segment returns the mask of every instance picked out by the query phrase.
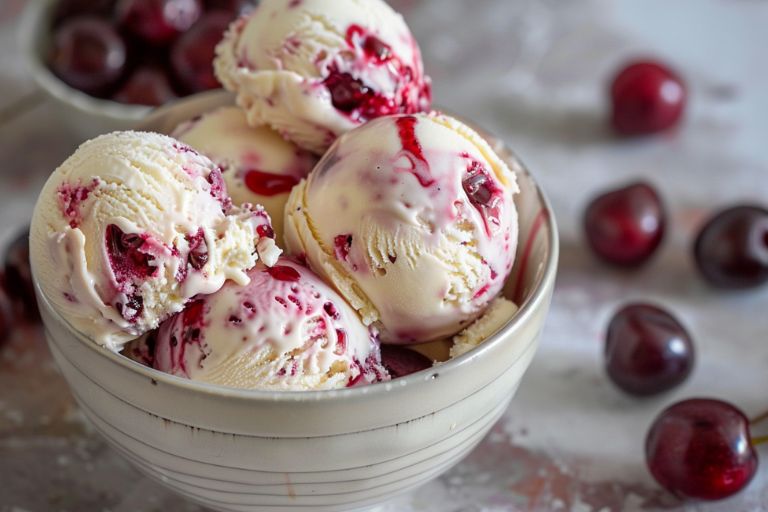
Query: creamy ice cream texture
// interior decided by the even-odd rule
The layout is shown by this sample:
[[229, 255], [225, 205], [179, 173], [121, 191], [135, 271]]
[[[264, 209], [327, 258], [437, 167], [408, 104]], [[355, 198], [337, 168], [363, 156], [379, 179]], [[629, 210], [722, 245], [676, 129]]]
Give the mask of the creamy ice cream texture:
[[233, 208], [218, 167], [189, 147], [169, 137], [153, 133], [115, 132], [86, 142], [52, 174], [40, 194], [31, 225], [30, 246], [33, 270], [44, 294], [58, 312], [76, 328], [102, 345], [117, 350], [126, 342], [158, 326], [163, 319], [181, 310], [192, 296], [216, 292], [228, 278], [243, 285], [248, 283], [247, 271], [260, 258], [273, 265], [280, 253], [274, 242], [268, 215], [259, 207], [241, 209]]
[[312, 268], [332, 283], [360, 314], [366, 324], [379, 327], [383, 341], [394, 343], [423, 342], [451, 336], [472, 322], [499, 293], [513, 263], [519, 230], [513, 196], [518, 191], [515, 175], [476, 132], [455, 119], [439, 114], [419, 114], [379, 118], [344, 135], [333, 145], [306, 180], [294, 188], [286, 207], [286, 242], [290, 253], [306, 259]]
[[277, 240], [282, 240], [283, 212], [290, 190], [309, 173], [317, 161], [317, 157], [287, 141], [266, 125], [251, 127], [247, 122], [245, 113], [236, 106], [218, 108], [182, 124], [173, 131], [173, 136], [204, 154], [220, 166], [229, 193], [235, 205], [247, 203], [262, 205], [270, 215]]
[[[293, 390], [330, 389], [371, 383], [390, 379], [381, 363], [378, 344], [371, 330], [363, 325], [356, 314], [342, 298], [310, 270], [288, 259], [282, 258], [271, 269], [259, 264], [249, 272], [250, 282], [246, 287], [230, 282], [217, 292], [194, 301], [182, 312], [163, 323], [155, 339], [149, 341], [149, 346], [154, 346], [153, 364], [156, 369], [186, 378], [235, 388]], [[140, 347], [135, 352], [139, 361], [142, 353]]]
[[497, 332], [515, 315], [518, 310], [518, 306], [514, 303], [505, 298], [500, 296], [493, 300], [488, 307], [479, 318], [465, 329], [455, 336], [453, 338], [450, 350], [450, 358], [455, 358], [468, 352], [478, 346], [493, 334]]
[[268, 123], [286, 138], [311, 151], [322, 153], [341, 134], [373, 118], [385, 115], [423, 111], [429, 108], [431, 98], [429, 78], [425, 76], [419, 48], [402, 17], [381, 0], [263, 0], [250, 15], [233, 23], [218, 47], [215, 63], [216, 75], [226, 88], [236, 93], [238, 104], [246, 111], [250, 124], [257, 125]]

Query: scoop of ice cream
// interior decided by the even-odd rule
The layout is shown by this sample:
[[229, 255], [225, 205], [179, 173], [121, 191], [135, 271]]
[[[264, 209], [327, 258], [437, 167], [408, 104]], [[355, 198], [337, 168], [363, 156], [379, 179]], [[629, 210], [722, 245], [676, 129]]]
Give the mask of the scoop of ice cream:
[[479, 345], [489, 337], [498, 331], [514, 316], [518, 309], [516, 304], [503, 297], [498, 297], [492, 301], [488, 307], [480, 317], [453, 338], [450, 353], [451, 358], [457, 357], [473, 349]]
[[204, 154], [220, 166], [229, 193], [235, 205], [246, 203], [262, 205], [270, 215], [276, 234], [276, 240], [282, 240], [283, 212], [291, 188], [308, 174], [318, 160], [312, 153], [300, 149], [282, 138], [273, 130], [266, 125], [251, 127], [247, 122], [245, 114], [239, 107], [231, 106], [216, 109], [177, 127], [172, 135]]
[[419, 114], [380, 118], [342, 136], [330, 149], [306, 180], [294, 188], [286, 208], [286, 244], [293, 255], [304, 255], [312, 268], [332, 282], [361, 315], [365, 323], [380, 328], [383, 341], [391, 343], [423, 342], [453, 335], [479, 315], [500, 290], [512, 266], [517, 243], [517, 214], [512, 195], [518, 191], [515, 175], [478, 134], [453, 118], [437, 114]]
[[368, 120], [379, 116], [428, 110], [431, 101], [430, 80], [424, 74], [420, 50], [402, 17], [381, 0], [333, 0], [263, 0], [251, 14], [234, 22], [217, 48], [215, 67], [217, 76], [226, 88], [237, 93], [237, 103], [246, 110], [249, 122], [254, 125], [268, 123], [284, 136], [302, 147], [318, 153], [324, 152], [337, 136]]
[[355, 313], [338, 294], [310, 270], [288, 259], [280, 259], [275, 266], [268, 268], [260, 264], [249, 272], [250, 282], [246, 287], [230, 282], [216, 293], [192, 302], [186, 310], [163, 323], [155, 341], [154, 368], [182, 377], [225, 386], [248, 389], [306, 390], [339, 388], [390, 379], [381, 363], [378, 343], [371, 330], [363, 325]]
[[158, 326], [161, 321], [181, 309], [192, 296], [216, 292], [228, 278], [245, 285], [248, 281], [246, 270], [254, 266], [259, 255], [268, 263], [274, 263], [279, 253], [273, 239], [268, 215], [261, 207], [233, 208], [218, 167], [205, 157], [172, 138], [154, 133], [116, 132], [86, 142], [53, 173], [40, 194], [33, 217], [30, 238], [31, 260], [35, 275], [44, 293], [59, 313], [76, 328], [100, 344], [117, 351], [123, 343]]

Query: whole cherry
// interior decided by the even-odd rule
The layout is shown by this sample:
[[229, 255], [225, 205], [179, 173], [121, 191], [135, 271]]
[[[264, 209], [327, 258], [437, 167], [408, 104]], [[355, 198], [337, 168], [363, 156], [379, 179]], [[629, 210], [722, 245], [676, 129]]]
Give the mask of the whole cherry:
[[729, 403], [713, 399], [695, 398], [679, 402], [662, 411], [652, 424], [647, 436], [645, 445], [646, 461], [651, 474], [665, 488], [678, 496], [707, 500], [723, 499], [740, 491], [752, 480], [758, 465], [758, 459], [749, 431], [749, 421], [742, 411]]
[[681, 79], [667, 66], [659, 62], [639, 61], [630, 64], [621, 69], [612, 81], [610, 92], [611, 96], [611, 125], [616, 132], [622, 135], [638, 135], [649, 134], [665, 130], [677, 124], [683, 115], [686, 101], [686, 88]]
[[100, 95], [112, 88], [122, 76], [125, 69], [127, 57], [125, 44], [120, 36], [108, 22], [97, 17], [75, 17], [66, 21], [54, 32], [49, 60], [52, 71], [63, 81], [72, 87], [89, 94]]
[[694, 244], [694, 255], [696, 264], [702, 276], [712, 285], [720, 288], [737, 289], [756, 287], [768, 282], [768, 209], [759, 206], [741, 205], [722, 210], [708, 220], [699, 233]]
[[666, 213], [659, 195], [650, 184], [639, 182], [600, 194], [589, 203], [584, 216], [584, 227], [588, 243], [595, 253], [605, 261], [622, 266], [637, 266], [648, 260], [658, 248], [663, 238], [666, 221]]
[[147, 43], [159, 46], [168, 44], [175, 40], [179, 35], [190, 29], [200, 16], [202, 12], [202, 6], [200, 0], [120, 0], [116, 7], [116, 14], [119, 25], [132, 35]]
[[138, 68], [134, 71], [122, 87], [113, 95], [113, 99], [122, 103], [152, 106], [158, 106], [177, 98], [168, 78], [162, 70], [155, 67], [146, 66]]
[[191, 92], [200, 92], [221, 87], [214, 73], [213, 64], [216, 46], [221, 40], [231, 20], [231, 15], [224, 11], [215, 11], [206, 14], [187, 32], [176, 41], [171, 50], [170, 57], [173, 71], [180, 85], [185, 89]]
[[673, 388], [681, 383], [687, 378], [694, 366], [694, 346], [689, 334], [676, 318], [662, 308], [651, 304], [633, 303], [625, 306], [615, 313], [608, 326], [605, 345], [605, 365], [608, 376], [616, 385], [627, 393], [640, 396], [653, 395]]

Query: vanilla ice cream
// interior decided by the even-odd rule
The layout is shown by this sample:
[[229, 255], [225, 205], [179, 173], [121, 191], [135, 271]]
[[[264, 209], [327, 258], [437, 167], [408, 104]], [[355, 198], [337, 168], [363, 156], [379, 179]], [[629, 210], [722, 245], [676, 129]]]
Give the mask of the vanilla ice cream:
[[516, 304], [503, 297], [500, 296], [493, 300], [481, 316], [460, 333], [453, 337], [450, 352], [450, 357], [454, 358], [464, 354], [478, 346], [488, 338], [497, 332], [514, 316], [518, 309]]
[[221, 167], [228, 191], [235, 205], [247, 203], [262, 205], [270, 215], [277, 240], [282, 240], [283, 215], [284, 207], [291, 189], [308, 174], [317, 161], [317, 157], [287, 141], [266, 125], [251, 127], [247, 122], [245, 113], [235, 105], [219, 108], [182, 124], [173, 131], [172, 135], [204, 154]]
[[307, 390], [338, 388], [389, 380], [389, 375], [381, 364], [379, 348], [374, 331], [364, 326], [355, 313], [338, 294], [310, 270], [284, 257], [271, 269], [259, 264], [249, 272], [250, 282], [246, 287], [230, 282], [216, 293], [195, 300], [182, 312], [163, 323], [155, 339], [150, 341], [149, 346], [154, 346], [153, 364], [156, 369], [182, 377], [225, 386], [247, 389]]
[[402, 17], [381, 0], [262, 0], [251, 14], [234, 22], [217, 48], [215, 66], [217, 77], [226, 88], [236, 93], [238, 104], [245, 109], [250, 123], [256, 125], [268, 123], [285, 137], [316, 153], [323, 153], [337, 136], [375, 117], [400, 113], [410, 113], [427, 110], [431, 102], [430, 81], [424, 74], [420, 50]]
[[513, 196], [518, 190], [515, 175], [476, 132], [453, 118], [437, 114], [419, 114], [378, 118], [340, 137], [307, 178], [294, 188], [286, 208], [286, 243], [290, 253], [306, 259], [311, 267], [330, 281], [360, 313], [365, 323], [380, 328], [382, 340], [391, 343], [423, 342], [453, 335], [474, 320], [500, 291], [512, 265], [517, 244], [518, 226]]
[[180, 311], [192, 296], [216, 292], [228, 278], [245, 285], [248, 281], [246, 270], [254, 266], [259, 256], [268, 264], [274, 263], [280, 252], [270, 235], [272, 231], [268, 216], [262, 208], [233, 208], [218, 167], [189, 147], [169, 137], [153, 133], [115, 132], [86, 142], [53, 173], [40, 194], [33, 217], [30, 236], [31, 262], [35, 276], [46, 297], [60, 314], [76, 328], [102, 345], [114, 350], [151, 329], [173, 313]]

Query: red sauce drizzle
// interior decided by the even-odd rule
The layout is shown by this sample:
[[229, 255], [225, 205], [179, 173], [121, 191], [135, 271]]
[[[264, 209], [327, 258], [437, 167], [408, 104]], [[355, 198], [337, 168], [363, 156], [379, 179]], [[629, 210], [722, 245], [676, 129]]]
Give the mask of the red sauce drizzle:
[[292, 176], [288, 176], [265, 172], [257, 170], [249, 170], [245, 176], [245, 183], [249, 190], [257, 194], [264, 196], [273, 196], [289, 192], [300, 181]]
[[420, 172], [418, 163], [414, 162], [413, 174], [418, 180], [421, 185], [426, 188], [434, 184], [435, 180], [429, 174], [429, 165], [424, 155], [422, 146], [415, 134], [415, 127], [418, 121], [417, 117], [409, 116], [396, 118], [396, 124], [398, 128], [398, 132], [404, 151], [409, 153], [419, 162], [423, 165], [423, 171]]

